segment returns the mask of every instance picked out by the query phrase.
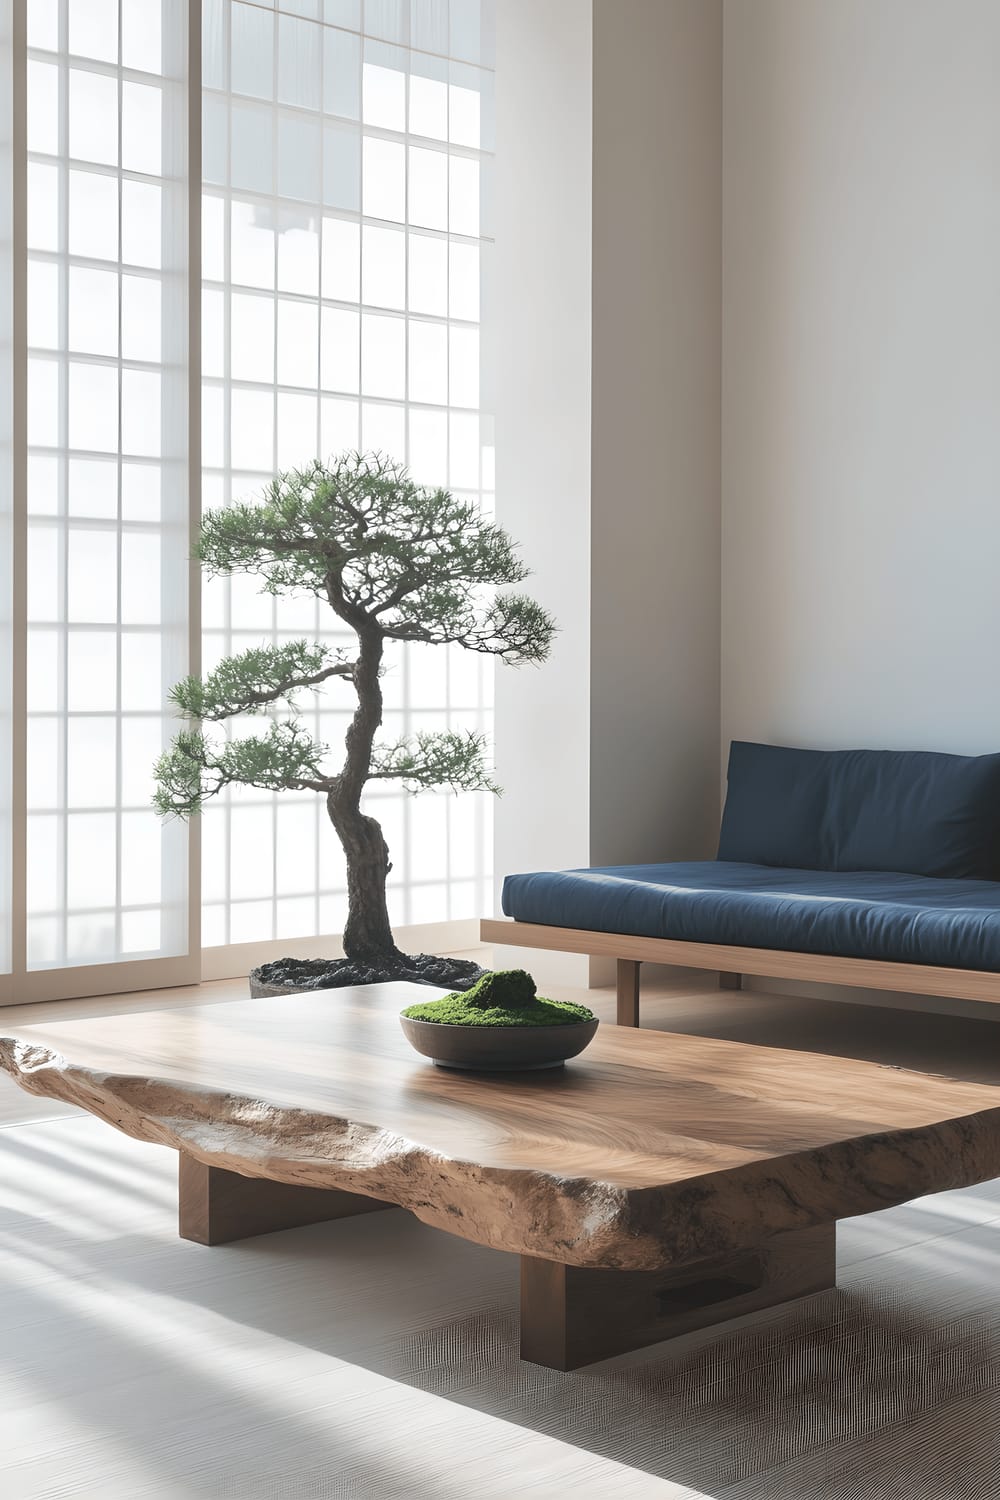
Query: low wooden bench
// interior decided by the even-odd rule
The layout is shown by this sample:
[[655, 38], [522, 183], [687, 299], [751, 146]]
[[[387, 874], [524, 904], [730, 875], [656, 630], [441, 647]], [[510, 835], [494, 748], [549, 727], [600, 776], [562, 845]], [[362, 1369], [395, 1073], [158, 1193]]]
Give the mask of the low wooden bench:
[[617, 1020], [620, 1025], [639, 1026], [640, 968], [642, 961], [719, 972], [722, 987], [740, 989], [744, 974], [1000, 1004], [1000, 973], [774, 950], [709, 944], [525, 923], [506, 919], [484, 919], [479, 927], [482, 942], [493, 945], [513, 945], [617, 960]]

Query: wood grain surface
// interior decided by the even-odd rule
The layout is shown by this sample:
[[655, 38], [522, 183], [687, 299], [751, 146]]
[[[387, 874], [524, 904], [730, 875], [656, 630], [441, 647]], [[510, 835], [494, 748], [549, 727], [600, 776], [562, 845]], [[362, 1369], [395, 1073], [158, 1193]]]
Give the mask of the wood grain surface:
[[1000, 1090], [861, 1062], [697, 1037], [602, 1025], [590, 1049], [559, 1073], [491, 1077], [438, 1070], [407, 1047], [397, 1011], [430, 992], [405, 985], [382, 986], [29, 1025], [0, 1038], [0, 1064], [31, 1092], [73, 1102], [132, 1135], [178, 1148], [197, 1160], [248, 1176], [357, 1193], [401, 1205], [429, 1224], [501, 1250], [583, 1266], [651, 1270], [729, 1254], [787, 1233], [1000, 1175]]

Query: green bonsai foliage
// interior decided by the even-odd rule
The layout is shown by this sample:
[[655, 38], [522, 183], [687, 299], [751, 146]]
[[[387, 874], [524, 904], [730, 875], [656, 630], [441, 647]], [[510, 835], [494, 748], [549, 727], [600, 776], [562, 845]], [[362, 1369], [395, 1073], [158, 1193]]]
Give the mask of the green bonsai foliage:
[[530, 1027], [575, 1024], [596, 1019], [591, 1010], [575, 1003], [554, 1001], [537, 996], [535, 981], [525, 970], [517, 970], [487, 972], [468, 992], [450, 994], [436, 1001], [418, 1003], [401, 1011], [404, 1017], [443, 1024], [486, 1026], [525, 1026]]
[[[474, 502], [413, 483], [404, 467], [381, 456], [354, 453], [276, 476], [258, 503], [241, 503], [206, 512], [196, 551], [209, 577], [245, 573], [259, 578], [261, 591], [276, 595], [314, 594], [355, 634], [355, 645], [344, 650], [305, 640], [252, 648], [222, 662], [205, 677], [184, 679], [170, 696], [188, 723], [155, 766], [155, 805], [162, 814], [189, 817], [228, 785], [312, 791], [323, 798], [347, 861], [348, 915], [342, 944], [348, 959], [383, 965], [399, 959], [388, 917], [384, 885], [391, 866], [380, 824], [360, 807], [368, 782], [396, 779], [411, 793], [432, 787], [499, 792], [487, 769], [485, 737], [473, 732], [420, 732], [381, 742], [383, 658], [387, 641], [454, 645], [516, 665], [546, 660], [555, 628], [546, 610], [520, 592], [497, 592], [523, 581], [528, 572], [506, 531], [484, 518]], [[298, 694], [339, 682], [353, 690], [356, 702], [339, 768], [329, 764], [329, 749], [313, 739], [297, 713]], [[263, 733], [227, 740], [212, 728], [229, 717], [266, 715]]]

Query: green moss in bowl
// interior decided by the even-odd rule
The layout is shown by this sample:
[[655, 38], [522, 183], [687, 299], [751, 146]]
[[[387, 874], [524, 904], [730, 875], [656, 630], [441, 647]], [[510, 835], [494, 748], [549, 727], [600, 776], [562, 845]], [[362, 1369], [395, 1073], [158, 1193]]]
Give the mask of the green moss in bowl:
[[448, 1025], [488, 1027], [535, 1027], [578, 1024], [595, 1020], [593, 1012], [586, 1007], [575, 1003], [554, 1001], [537, 996], [534, 978], [522, 969], [487, 972], [469, 991], [450, 994], [438, 1000], [414, 1004], [400, 1012], [404, 1018]]

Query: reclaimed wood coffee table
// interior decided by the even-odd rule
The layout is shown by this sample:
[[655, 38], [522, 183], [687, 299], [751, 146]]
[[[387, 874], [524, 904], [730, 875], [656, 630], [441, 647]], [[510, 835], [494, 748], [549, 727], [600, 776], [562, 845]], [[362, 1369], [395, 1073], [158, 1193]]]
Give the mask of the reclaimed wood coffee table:
[[434, 991], [398, 984], [5, 1028], [0, 1015], [0, 1063], [26, 1090], [75, 1103], [134, 1137], [175, 1147], [180, 1153], [180, 1234], [208, 1245], [398, 1205], [434, 1227], [522, 1257], [521, 1352], [526, 1359], [564, 1370], [835, 1285], [835, 1220], [1000, 1175], [1000, 1090], [844, 1059], [604, 1024], [588, 1051], [559, 1072], [472, 1076], [436, 1068], [410, 1049], [397, 1022], [398, 1010]]

